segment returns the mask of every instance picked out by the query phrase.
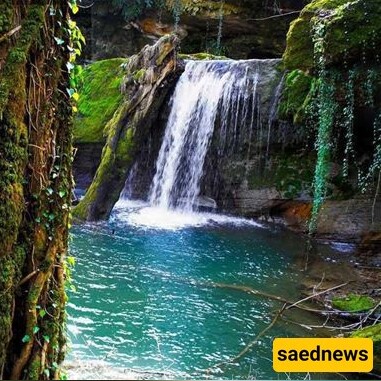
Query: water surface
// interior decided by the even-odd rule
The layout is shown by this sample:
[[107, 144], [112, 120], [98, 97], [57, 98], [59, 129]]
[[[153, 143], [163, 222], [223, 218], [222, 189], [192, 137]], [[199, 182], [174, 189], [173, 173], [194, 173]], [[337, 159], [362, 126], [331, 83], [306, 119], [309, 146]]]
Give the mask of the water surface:
[[[159, 228], [160, 212], [149, 209], [134, 210], [123, 208], [115, 211], [111, 222], [95, 225], [77, 226], [72, 229], [71, 251], [78, 261], [73, 274], [78, 292], [70, 294], [69, 311], [69, 331], [72, 344], [71, 360], [90, 361], [103, 360], [115, 367], [163, 374], [163, 378], [208, 378], [243, 379], [254, 378], [277, 379], [282, 376], [272, 371], [272, 341], [273, 337], [302, 336], [306, 334], [294, 325], [288, 325], [280, 321], [262, 338], [244, 358], [236, 364], [219, 367], [214, 365], [234, 357], [264, 329], [269, 325], [282, 304], [264, 297], [256, 296], [240, 290], [233, 289], [228, 285], [243, 285], [292, 300], [300, 299], [300, 279], [302, 275], [297, 259], [303, 255], [306, 243], [298, 236], [236, 219], [210, 215], [187, 217], [188, 224], [170, 223], [170, 216], [163, 214], [161, 220], [165, 228]], [[145, 219], [146, 224], [137, 224]], [[173, 220], [181, 220], [178, 215]]]

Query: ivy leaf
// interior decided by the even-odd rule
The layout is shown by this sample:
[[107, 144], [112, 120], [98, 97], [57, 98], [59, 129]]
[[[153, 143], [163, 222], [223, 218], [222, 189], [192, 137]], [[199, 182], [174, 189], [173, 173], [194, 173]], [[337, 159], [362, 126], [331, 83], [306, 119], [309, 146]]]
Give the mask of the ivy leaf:
[[74, 14], [78, 13], [79, 9], [80, 8], [76, 5], [78, 4], [73, 4], [71, 8], [73, 13]]
[[[75, 65], [70, 62], [67, 62], [66, 65], [69, 72], [74, 69]], [[72, 92], [70, 95], [73, 96], [74, 92], [73, 88], [72, 90], [71, 88]]]
[[71, 256], [68, 256], [67, 259], [68, 264], [72, 266], [76, 265], [75, 264], [75, 257]]
[[54, 37], [54, 38], [58, 45], [60, 45], [64, 44], [65, 41], [63, 39], [56, 37]]
[[76, 91], [72, 96], [72, 98], [76, 101], [80, 100], [79, 99], [79, 95]]
[[46, 191], [48, 195], [52, 195], [54, 191], [53, 190], [53, 189], [49, 187], [49, 188], [46, 189]]
[[46, 311], [43, 309], [42, 308], [39, 312], [39, 316], [42, 318], [46, 315]]
[[66, 195], [66, 191], [64, 190], [60, 190], [59, 193], [59, 197], [62, 198]]
[[28, 343], [30, 340], [30, 336], [29, 335], [25, 335], [22, 339], [23, 344], [24, 343]]
[[37, 326], [36, 325], [33, 329], [33, 334], [35, 334], [39, 332], [40, 328]]
[[44, 335], [43, 338], [48, 344], [50, 341], [50, 337], [48, 335]]

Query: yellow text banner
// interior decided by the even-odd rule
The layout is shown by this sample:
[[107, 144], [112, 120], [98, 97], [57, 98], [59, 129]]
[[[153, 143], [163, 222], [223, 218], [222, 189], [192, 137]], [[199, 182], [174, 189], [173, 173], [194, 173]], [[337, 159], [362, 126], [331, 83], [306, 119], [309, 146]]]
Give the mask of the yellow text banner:
[[372, 339], [364, 338], [276, 338], [273, 342], [273, 369], [277, 372], [322, 372], [326, 373], [333, 372], [370, 372], [373, 368], [373, 343]]

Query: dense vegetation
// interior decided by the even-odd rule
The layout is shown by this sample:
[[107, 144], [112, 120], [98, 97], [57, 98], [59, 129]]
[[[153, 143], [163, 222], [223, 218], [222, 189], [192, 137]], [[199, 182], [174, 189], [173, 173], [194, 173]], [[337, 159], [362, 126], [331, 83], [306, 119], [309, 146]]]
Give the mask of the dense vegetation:
[[58, 379], [61, 375], [59, 369], [65, 353], [65, 312], [66, 296], [65, 291], [66, 255], [72, 186], [71, 169], [72, 158], [71, 131], [71, 116], [72, 108], [67, 89], [69, 82], [70, 36], [74, 42], [77, 28], [68, 18], [69, 6], [65, 1], [53, 3], [43, 0], [32, 2], [3, 1], [0, 5], [0, 191], [2, 199], [0, 206], [0, 379]]

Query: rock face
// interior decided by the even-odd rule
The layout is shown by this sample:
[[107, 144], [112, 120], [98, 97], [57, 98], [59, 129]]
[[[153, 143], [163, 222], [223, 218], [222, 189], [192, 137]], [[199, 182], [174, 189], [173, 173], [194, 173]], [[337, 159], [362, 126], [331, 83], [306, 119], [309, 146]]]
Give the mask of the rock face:
[[125, 180], [143, 141], [148, 134], [158, 116], [159, 111], [167, 94], [181, 71], [181, 66], [177, 64], [176, 55], [179, 41], [174, 35], [161, 38], [154, 46], [147, 46], [137, 55], [130, 58], [125, 68], [126, 73], [122, 87], [123, 89], [124, 99], [105, 129], [107, 136], [106, 144], [103, 149], [101, 161], [93, 181], [84, 198], [74, 210], [74, 215], [79, 219], [92, 220], [107, 219], [123, 188]]
[[328, 65], [342, 64], [344, 58], [347, 64], [360, 61], [361, 56], [365, 60], [374, 58], [374, 48], [381, 43], [381, 8], [378, 0], [371, 0], [364, 2], [356, 0], [314, 0], [304, 8], [299, 17], [291, 23], [287, 41], [287, 48], [284, 55], [284, 61], [287, 68], [294, 69], [311, 70], [314, 66], [314, 48], [313, 44], [319, 33], [324, 33], [326, 60]]
[[[349, 20], [360, 24], [357, 1], [346, 2], [323, 0], [315, 0], [305, 8], [300, 17], [291, 27], [284, 62], [292, 71], [285, 75], [279, 107], [275, 104], [274, 111], [280, 110], [279, 117], [273, 116], [271, 123], [267, 120], [273, 103], [275, 83], [281, 83], [282, 73], [270, 65], [268, 70], [262, 72], [262, 85], [261, 123], [252, 138], [249, 155], [246, 142], [231, 156], [217, 157], [218, 136], [213, 137], [210, 152], [206, 158], [205, 173], [201, 186], [201, 196], [216, 200], [218, 208], [227, 212], [250, 217], [259, 217], [280, 221], [296, 231], [307, 231], [312, 208], [314, 175], [316, 166], [315, 139], [319, 125], [307, 123], [308, 116], [312, 116], [315, 122], [321, 118], [307, 107], [316, 95], [317, 69], [313, 60], [312, 25], [322, 19], [327, 30], [327, 42], [326, 61], [329, 69], [336, 70], [335, 63], [342, 52], [339, 48], [341, 36], [333, 39]], [[379, 72], [374, 61], [377, 55], [372, 55], [373, 43], [379, 37], [370, 32], [369, 28], [364, 32], [369, 39], [365, 55], [358, 55], [358, 50], [365, 44], [357, 42], [364, 37], [363, 31], [355, 35], [355, 27], [351, 24], [347, 65], [357, 78], [353, 82], [354, 104], [347, 95], [351, 90], [346, 86], [351, 79], [347, 72], [336, 71], [335, 78], [339, 78], [335, 95], [337, 122], [333, 127], [332, 138], [337, 151], [332, 151], [332, 159], [328, 164], [326, 202], [320, 211], [316, 232], [321, 237], [358, 240], [368, 232], [378, 232], [380, 228], [380, 203], [374, 195], [375, 189], [360, 196], [357, 181], [357, 167], [368, 164], [376, 150], [373, 144], [373, 133], [376, 116], [380, 110]], [[126, 176], [133, 162], [138, 158], [140, 170], [134, 171], [134, 181], [133, 197], [145, 199], [154, 174], [156, 160], [169, 111], [167, 101], [161, 106], [152, 106], [153, 113], [150, 118], [147, 112], [136, 112], [128, 122], [134, 132], [128, 135], [129, 127], [115, 127], [128, 111], [119, 110], [120, 114], [114, 118], [107, 129], [108, 133], [107, 143], [103, 153], [102, 163], [113, 162], [112, 166], [101, 164], [96, 177], [84, 201], [78, 209], [80, 217], [92, 219], [106, 218], [119, 194]], [[135, 92], [139, 94], [155, 86], [150, 81], [152, 69], [146, 70], [157, 58], [135, 64], [137, 58], [128, 63], [127, 93]], [[357, 165], [351, 164], [348, 177], [343, 177], [343, 164], [347, 134], [342, 122], [348, 113], [353, 116], [353, 143]], [[154, 23], [137, 21], [138, 27], [156, 38], [167, 30], [164, 26], [158, 31]], [[134, 140], [126, 151], [130, 155], [115, 155], [117, 142]], [[376, 1], [367, 2], [367, 7], [374, 10], [372, 17], [367, 23], [374, 26], [374, 19], [379, 16], [379, 9], [373, 9]], [[115, 179], [105, 181], [103, 188], [99, 186], [99, 180], [115, 169]], [[159, 98], [161, 103], [174, 82], [170, 79], [168, 87]], [[117, 190], [107, 202], [106, 191], [110, 189]], [[148, 128], [135, 128], [134, 124], [145, 125], [148, 119]], [[146, 48], [138, 57], [145, 56], [150, 48]], [[125, 134], [127, 140], [113, 138]], [[132, 81], [139, 83], [138, 87], [131, 86]], [[272, 93], [266, 95], [266, 88], [271, 89]], [[184, 36], [190, 31], [181, 29]], [[135, 100], [135, 95], [124, 96]], [[86, 176], [82, 176], [83, 183], [87, 182]], [[139, 145], [138, 154], [135, 143]], [[95, 189], [100, 190], [97, 197]], [[155, 127], [151, 128], [153, 119]]]
[[[166, 5], [163, 9], [149, 8], [144, 10], [138, 18], [126, 21], [122, 14], [121, 9], [104, 0], [95, 0], [90, 3], [91, 7], [85, 9], [78, 14], [77, 19], [88, 41], [85, 53], [87, 59], [96, 60], [115, 57], [125, 57], [135, 54], [147, 44], [157, 40], [161, 37], [176, 30], [182, 41], [182, 51], [188, 53], [196, 53], [202, 51], [218, 52], [230, 57], [239, 59], [246, 58], [270, 58], [281, 57], [286, 45], [286, 34], [290, 23], [298, 14], [307, 1], [301, 0], [294, 1], [282, 0], [273, 3], [260, 0], [247, 0], [243, 1], [233, 0], [224, 1], [223, 6], [219, 0], [181, 0], [182, 11], [178, 27], [176, 27], [173, 13], [174, 1], [166, 0]], [[221, 51], [217, 45], [221, 15], [223, 15], [222, 22], [222, 32]]]
[[341, 201], [327, 201], [323, 206], [320, 212], [318, 222], [318, 232], [320, 236], [328, 239], [340, 237], [342, 239], [360, 242], [361, 238], [372, 233], [381, 231], [381, 202], [374, 203], [374, 200], [366, 198], [357, 198]]

